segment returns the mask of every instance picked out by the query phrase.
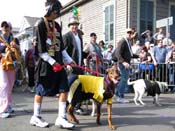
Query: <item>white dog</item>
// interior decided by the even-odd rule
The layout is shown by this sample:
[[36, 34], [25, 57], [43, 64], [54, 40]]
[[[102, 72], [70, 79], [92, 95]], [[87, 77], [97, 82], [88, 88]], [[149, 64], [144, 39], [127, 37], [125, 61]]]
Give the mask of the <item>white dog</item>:
[[[129, 86], [130, 85], [133, 85], [133, 90], [134, 88], [135, 95], [134, 99], [133, 99], [136, 105], [141, 105], [139, 104], [145, 105], [145, 103], [143, 103], [142, 98], [145, 92], [147, 92], [148, 97], [149, 96], [153, 96], [153, 103], [159, 106], [161, 106], [161, 104], [159, 102], [159, 95], [167, 90], [168, 90], [168, 86], [166, 82], [153, 81], [141, 79], [139, 79], [135, 81], [130, 81], [130, 80], [129, 78], [127, 82]], [[136, 101], [139, 100], [140, 104]]]

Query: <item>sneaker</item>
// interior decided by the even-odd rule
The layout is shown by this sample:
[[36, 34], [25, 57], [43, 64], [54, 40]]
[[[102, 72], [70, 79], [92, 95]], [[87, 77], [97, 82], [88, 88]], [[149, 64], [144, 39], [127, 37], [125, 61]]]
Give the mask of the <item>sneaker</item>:
[[83, 115], [85, 113], [83, 109], [79, 108], [80, 109], [75, 109], [75, 113], [78, 115]]
[[44, 128], [49, 126], [49, 122], [48, 124], [44, 119], [41, 118], [43, 117], [37, 116], [32, 116], [31, 121], [30, 119], [30, 123], [31, 125], [39, 127]]
[[58, 117], [55, 122], [55, 126], [59, 126], [60, 128], [67, 129], [71, 129], [75, 127], [75, 125], [71, 123], [65, 118]]
[[127, 100], [124, 98], [118, 98], [117, 97], [116, 102], [121, 103], [129, 103], [129, 100]]
[[9, 106], [7, 112], [10, 113], [14, 113], [14, 111], [11, 106]]
[[35, 90], [34, 88], [30, 88], [29, 90], [32, 94], [33, 92], [34, 94]]
[[2, 112], [4, 113], [0, 113], [0, 118], [6, 118], [10, 117], [10, 113], [6, 112]]

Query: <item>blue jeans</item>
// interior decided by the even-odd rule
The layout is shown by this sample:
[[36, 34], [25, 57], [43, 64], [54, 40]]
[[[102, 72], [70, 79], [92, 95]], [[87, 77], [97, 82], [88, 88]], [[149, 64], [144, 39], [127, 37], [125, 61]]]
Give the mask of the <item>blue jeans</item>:
[[125, 68], [123, 64], [119, 64], [120, 74], [121, 74], [121, 78], [119, 82], [116, 86], [116, 96], [118, 96], [120, 98], [124, 98], [124, 94], [125, 90], [129, 88], [128, 83], [127, 85], [127, 81], [129, 77], [129, 71], [130, 69], [129, 68]]

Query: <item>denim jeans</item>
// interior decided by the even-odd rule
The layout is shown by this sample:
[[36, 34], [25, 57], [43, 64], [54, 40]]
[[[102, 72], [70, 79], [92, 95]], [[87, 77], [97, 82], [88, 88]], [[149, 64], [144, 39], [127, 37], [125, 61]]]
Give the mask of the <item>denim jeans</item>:
[[120, 74], [121, 72], [121, 78], [119, 82], [116, 86], [116, 96], [118, 96], [120, 98], [124, 98], [124, 94], [125, 90], [129, 88], [128, 83], [127, 85], [127, 81], [129, 76], [129, 71], [130, 69], [129, 68], [125, 68], [123, 64], [119, 64]]

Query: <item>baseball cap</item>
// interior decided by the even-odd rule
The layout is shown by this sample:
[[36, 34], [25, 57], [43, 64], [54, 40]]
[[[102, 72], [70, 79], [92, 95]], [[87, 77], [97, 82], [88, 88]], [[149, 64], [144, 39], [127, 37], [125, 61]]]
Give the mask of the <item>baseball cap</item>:
[[92, 33], [91, 32], [90, 37], [96, 36], [94, 37], [98, 36], [94, 33]]

